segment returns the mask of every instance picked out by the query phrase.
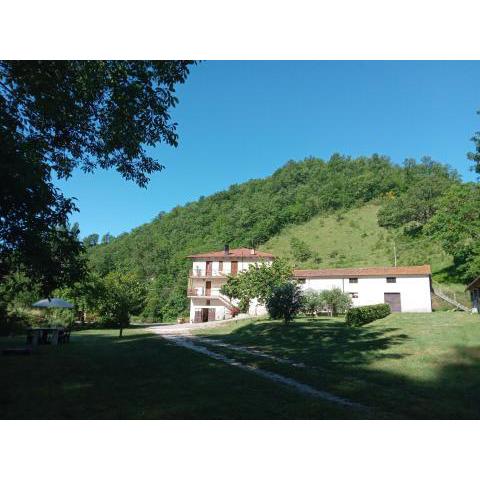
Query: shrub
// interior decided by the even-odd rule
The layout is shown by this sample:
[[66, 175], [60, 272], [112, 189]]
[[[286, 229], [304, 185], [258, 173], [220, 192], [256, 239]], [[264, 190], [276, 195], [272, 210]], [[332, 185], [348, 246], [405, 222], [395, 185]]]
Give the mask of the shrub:
[[308, 289], [302, 293], [302, 305], [301, 310], [305, 315], [309, 315], [313, 316], [321, 312], [323, 307], [323, 302], [321, 297], [321, 293], [311, 289]]
[[389, 315], [391, 312], [390, 306], [387, 304], [378, 304], [372, 305], [352, 308], [347, 312], [346, 319], [346, 323], [351, 326], [360, 326], [371, 322], [377, 319], [383, 318]]
[[334, 288], [330, 290], [324, 290], [320, 292], [320, 300], [321, 302], [334, 317], [339, 313], [343, 313], [349, 309], [352, 303], [350, 296], [346, 293], [342, 292], [341, 288]]
[[274, 288], [272, 294], [267, 300], [266, 307], [271, 318], [276, 319], [281, 319], [283, 318], [286, 324], [293, 319], [295, 315], [299, 312], [302, 305], [302, 297], [300, 287], [295, 283], [287, 282]]
[[310, 259], [313, 255], [313, 253], [306, 242], [295, 237], [292, 237], [290, 241], [290, 247], [292, 255], [295, 261], [300, 262], [304, 262]]

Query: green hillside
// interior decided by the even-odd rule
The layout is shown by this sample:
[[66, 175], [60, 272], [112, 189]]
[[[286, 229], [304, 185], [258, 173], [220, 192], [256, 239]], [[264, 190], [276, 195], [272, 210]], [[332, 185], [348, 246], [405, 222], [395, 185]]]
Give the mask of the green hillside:
[[[233, 185], [226, 190], [159, 214], [154, 220], [110, 241], [87, 249], [91, 269], [103, 277], [113, 271], [132, 272], [145, 282], [148, 292], [142, 315], [151, 318], [169, 320], [185, 313], [188, 307], [186, 288], [190, 263], [186, 256], [197, 252], [221, 249], [226, 242], [232, 247], [251, 246], [261, 247], [290, 258], [292, 237], [296, 246], [298, 263], [305, 267], [326, 266], [389, 265], [393, 263], [393, 237], [397, 238], [398, 264], [431, 263], [441, 280], [451, 280], [451, 276], [440, 275], [441, 270], [451, 265], [451, 259], [420, 230], [435, 210], [435, 204], [442, 193], [460, 182], [456, 173], [446, 166], [428, 159], [417, 162], [408, 159], [403, 166], [393, 164], [388, 157], [376, 155], [354, 159], [336, 154], [327, 161], [310, 157], [300, 162], [290, 161], [268, 177]], [[381, 205], [386, 205], [381, 217], [389, 231], [378, 226], [377, 213]], [[411, 230], [407, 237], [400, 233], [407, 227]], [[403, 199], [415, 199], [410, 204]]]
[[[452, 264], [450, 256], [446, 255], [438, 244], [423, 237], [416, 240], [388, 230], [378, 225], [377, 214], [380, 207], [378, 204], [369, 204], [364, 206], [341, 213], [326, 215], [319, 215], [300, 225], [291, 225], [262, 245], [261, 249], [272, 252], [280, 256], [291, 259], [298, 267], [305, 268], [361, 266], [382, 266], [394, 264], [394, 241], [397, 249], [397, 265], [405, 265], [429, 263], [436, 272]], [[291, 241], [295, 238], [304, 241], [312, 252], [312, 257], [303, 261], [296, 261], [292, 253]]]
[[[451, 282], [445, 274], [453, 264], [451, 256], [446, 254], [436, 241], [424, 236], [415, 238], [402, 234], [401, 230], [391, 231], [379, 226], [377, 216], [381, 205], [377, 202], [343, 212], [326, 215], [318, 215], [303, 224], [289, 226], [263, 244], [260, 249], [288, 259], [299, 268], [330, 268], [341, 267], [386, 266], [394, 265], [394, 243], [396, 247], [397, 265], [431, 264], [434, 282], [440, 286], [442, 290], [466, 304], [470, 304], [469, 296], [464, 293], [464, 284]], [[292, 243], [295, 239], [305, 243], [308, 258], [301, 260], [295, 257]]]

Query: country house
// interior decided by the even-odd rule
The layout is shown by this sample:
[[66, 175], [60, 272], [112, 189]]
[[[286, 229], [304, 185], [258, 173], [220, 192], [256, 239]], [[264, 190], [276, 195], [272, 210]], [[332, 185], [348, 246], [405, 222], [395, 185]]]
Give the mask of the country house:
[[[190, 300], [190, 322], [202, 322], [230, 318], [238, 312], [235, 300], [231, 300], [220, 293], [221, 286], [225, 284], [229, 275], [235, 275], [240, 272], [248, 270], [250, 265], [262, 262], [271, 263], [275, 257], [271, 254], [259, 252], [254, 249], [244, 248], [229, 249], [226, 244], [223, 251], [219, 251], [195, 254], [188, 257], [194, 261], [190, 274], [187, 294]], [[265, 307], [254, 300], [251, 302], [248, 314], [252, 316], [262, 315], [266, 313]]]
[[[319, 291], [337, 287], [350, 295], [354, 306], [388, 303], [394, 312], [431, 312], [431, 270], [429, 265], [421, 266], [342, 268], [307, 270], [294, 270], [294, 277], [304, 290], [311, 289]], [[220, 291], [222, 285], [226, 283], [229, 275], [235, 275], [240, 272], [248, 270], [250, 265], [264, 262], [271, 263], [275, 258], [273, 254], [258, 251], [248, 248], [231, 249], [226, 245], [224, 250], [190, 255], [193, 262], [189, 277], [187, 296], [190, 300], [190, 322], [203, 322], [230, 318], [238, 313], [237, 301], [224, 296]], [[248, 312], [249, 316], [265, 315], [266, 311], [265, 306], [253, 299]]]

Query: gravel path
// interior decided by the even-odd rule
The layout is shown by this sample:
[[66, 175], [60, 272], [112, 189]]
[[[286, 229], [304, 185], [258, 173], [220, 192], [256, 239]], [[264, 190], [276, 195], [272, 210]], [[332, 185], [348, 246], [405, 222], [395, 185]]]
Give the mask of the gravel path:
[[[228, 344], [221, 341], [196, 337], [190, 333], [191, 328], [182, 329], [152, 328], [153, 331], [174, 344], [192, 350], [229, 365], [255, 374], [272, 381], [278, 384], [282, 384], [291, 388], [302, 394], [328, 401], [345, 407], [363, 410], [368, 410], [368, 408], [360, 404], [338, 396], [325, 391], [320, 390], [289, 377], [282, 375], [241, 362], [226, 355], [215, 352], [200, 343], [209, 343], [213, 345], [265, 358], [269, 358], [281, 363], [285, 363], [299, 367], [304, 367], [304, 364], [299, 364], [255, 350], [246, 347]], [[226, 322], [230, 322], [233, 320], [227, 320]], [[180, 325], [174, 327], [180, 327]]]
[[225, 325], [245, 320], [245, 318], [233, 318], [233, 319], [210, 321], [212, 322], [196, 323], [172, 324], [166, 324], [149, 327], [147, 329], [153, 332], [161, 335], [180, 334], [187, 334], [192, 331], [200, 330], [205, 329], [211, 329], [216, 327]]

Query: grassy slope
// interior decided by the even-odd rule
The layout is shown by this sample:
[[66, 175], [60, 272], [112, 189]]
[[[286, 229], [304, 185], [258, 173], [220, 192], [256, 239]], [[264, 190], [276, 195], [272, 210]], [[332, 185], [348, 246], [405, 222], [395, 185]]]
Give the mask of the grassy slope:
[[[303, 224], [290, 226], [261, 246], [260, 249], [291, 259], [290, 239], [295, 237], [306, 242], [317, 258], [313, 258], [305, 262], [297, 263], [298, 268], [365, 266], [380, 266], [393, 265], [393, 234], [378, 226], [377, 219], [378, 205], [370, 204], [365, 206], [345, 212], [340, 215], [318, 216]], [[431, 264], [434, 280], [440, 280], [445, 293], [455, 294], [459, 301], [469, 305], [469, 297], [464, 292], [465, 286], [450, 281], [442, 272], [452, 264], [451, 257], [445, 254], [439, 245], [428, 239], [414, 239], [396, 233], [397, 260], [398, 265]]]
[[[355, 413], [320, 401], [307, 398], [255, 375], [224, 364], [180, 347], [173, 346], [157, 336], [141, 329], [128, 329], [123, 339], [118, 339], [118, 330], [93, 330], [73, 333], [71, 343], [60, 347], [42, 346], [37, 354], [29, 356], [0, 356], [0, 419], [178, 419], [311, 418], [355, 418]], [[8, 345], [24, 344], [25, 338], [0, 338], [0, 350]]]
[[323, 319], [313, 320], [300, 318], [287, 327], [278, 322], [266, 321], [250, 322], [199, 333], [224, 340], [230, 343], [251, 346], [273, 355], [305, 363], [309, 367], [305, 369], [284, 366], [273, 361], [246, 356], [258, 366], [290, 376], [304, 382], [373, 407], [378, 417], [411, 418], [480, 418], [480, 323], [477, 316], [463, 313], [438, 312], [431, 314], [395, 314], [360, 328], [348, 328], [342, 319]]

